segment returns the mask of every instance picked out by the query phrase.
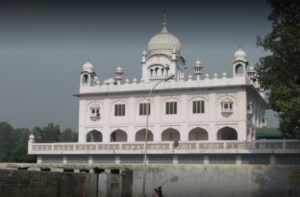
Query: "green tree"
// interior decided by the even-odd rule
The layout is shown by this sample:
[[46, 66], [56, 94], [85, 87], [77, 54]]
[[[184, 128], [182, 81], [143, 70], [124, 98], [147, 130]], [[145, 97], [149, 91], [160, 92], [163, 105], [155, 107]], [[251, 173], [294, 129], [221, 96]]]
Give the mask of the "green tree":
[[32, 155], [28, 155], [27, 152], [27, 146], [23, 145], [18, 145], [20, 146], [16, 146], [12, 152], [11, 152], [9, 161], [12, 162], [17, 162], [32, 163], [36, 162], [36, 156]]
[[268, 1], [272, 8], [271, 13], [268, 18], [272, 23], [272, 31], [262, 38], [258, 36], [257, 44], [270, 54], [261, 58], [259, 64], [257, 65], [259, 77], [262, 84], [265, 89], [270, 90], [269, 102], [272, 109], [278, 112], [280, 120], [280, 130], [287, 134], [291, 134], [297, 137], [300, 137], [300, 62], [300, 0], [270, 0]]
[[60, 138], [60, 142], [77, 142], [78, 140], [78, 133], [73, 132], [71, 129], [66, 129], [62, 132], [61, 133]]
[[3, 161], [8, 161], [9, 158], [11, 153], [14, 148], [15, 144], [13, 136], [12, 137], [13, 128], [11, 125], [6, 122], [0, 122], [0, 161], [5, 162]]
[[36, 127], [33, 129], [33, 133], [35, 137], [35, 141], [38, 142], [57, 142], [59, 141], [61, 132], [59, 126], [57, 125], [52, 124], [54, 123], [49, 123], [46, 127], [42, 128], [38, 127]]

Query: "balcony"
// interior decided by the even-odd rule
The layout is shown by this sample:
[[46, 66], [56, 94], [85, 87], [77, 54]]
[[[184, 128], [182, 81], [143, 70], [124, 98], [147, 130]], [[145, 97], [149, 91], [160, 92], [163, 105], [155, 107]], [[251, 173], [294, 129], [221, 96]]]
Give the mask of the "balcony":
[[[196, 141], [179, 141], [178, 146], [174, 147], [174, 142], [148, 142], [147, 149], [147, 154], [220, 154], [234, 154], [239, 153], [243, 154], [260, 153], [300, 153], [300, 140], [257, 140], [249, 142], [231, 141], [202, 142]], [[94, 143], [34, 143], [29, 140], [28, 147], [28, 153], [34, 155], [61, 155], [63, 154], [67, 155], [78, 154], [82, 155], [103, 154], [144, 154], [144, 142], [121, 142], [123, 143], [116, 142], [104, 143], [100, 142]]]

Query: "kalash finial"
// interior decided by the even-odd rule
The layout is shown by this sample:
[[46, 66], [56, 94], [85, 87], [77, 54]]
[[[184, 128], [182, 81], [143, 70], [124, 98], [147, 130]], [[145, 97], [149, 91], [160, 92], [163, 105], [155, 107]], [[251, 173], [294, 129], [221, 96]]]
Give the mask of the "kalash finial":
[[168, 33], [167, 28], [167, 11], [165, 8], [163, 11], [163, 28], [161, 32], [166, 33]]

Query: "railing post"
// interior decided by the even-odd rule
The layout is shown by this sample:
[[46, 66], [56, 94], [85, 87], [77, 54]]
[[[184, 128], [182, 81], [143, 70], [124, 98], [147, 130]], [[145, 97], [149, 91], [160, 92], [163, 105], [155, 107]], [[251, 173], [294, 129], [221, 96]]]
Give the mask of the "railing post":
[[34, 142], [35, 144], [35, 139], [34, 135], [31, 134], [29, 137], [28, 144], [28, 152], [29, 154], [32, 153], [32, 146]]
[[116, 155], [115, 160], [115, 164], [120, 164], [121, 163], [121, 159], [119, 155]]
[[173, 164], [178, 164], [179, 163], [178, 158], [178, 156], [177, 155], [173, 155]]
[[276, 165], [276, 161], [275, 154], [271, 154], [270, 157], [270, 165], [275, 166]]
[[241, 165], [242, 163], [241, 155], [236, 155], [236, 163], [237, 165]]
[[67, 164], [67, 156], [63, 156], [63, 164]]
[[203, 164], [209, 164], [209, 156], [208, 155], [204, 155], [203, 160]]
[[93, 164], [94, 162], [93, 156], [88, 156], [88, 164]]
[[37, 164], [41, 164], [42, 162], [42, 158], [39, 154], [37, 157]]
[[283, 149], [286, 149], [286, 140], [284, 138], [282, 144], [283, 142], [283, 147], [282, 145]]

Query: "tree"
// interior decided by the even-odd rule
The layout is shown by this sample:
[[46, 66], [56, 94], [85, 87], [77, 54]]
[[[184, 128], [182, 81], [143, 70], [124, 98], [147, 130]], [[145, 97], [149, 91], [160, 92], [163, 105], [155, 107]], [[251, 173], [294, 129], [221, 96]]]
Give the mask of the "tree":
[[33, 129], [33, 133], [35, 137], [36, 142], [57, 142], [59, 141], [61, 132], [59, 126], [57, 125], [52, 124], [54, 123], [49, 123], [46, 127], [42, 128], [38, 127], [36, 127]]
[[78, 140], [78, 133], [73, 132], [71, 129], [66, 129], [62, 132], [61, 133], [60, 138], [60, 142], [77, 142]]
[[18, 147], [17, 145], [11, 153], [9, 161], [12, 162], [18, 162], [31, 163], [35, 163], [36, 161], [36, 156], [34, 155], [28, 155], [27, 152], [27, 146], [23, 145], [19, 145]]
[[257, 66], [260, 80], [263, 88], [270, 91], [269, 103], [272, 109], [278, 112], [280, 121], [280, 130], [287, 134], [291, 134], [299, 138], [300, 136], [300, 57], [300, 4], [299, 0], [267, 0], [272, 7], [272, 11], [268, 18], [272, 23], [272, 31], [262, 38], [258, 36], [257, 44], [270, 54], [261, 58]]
[[12, 134], [13, 130], [12, 126], [6, 122], [0, 122], [0, 162], [2, 161], [6, 161], [8, 160], [11, 153], [15, 145]]

